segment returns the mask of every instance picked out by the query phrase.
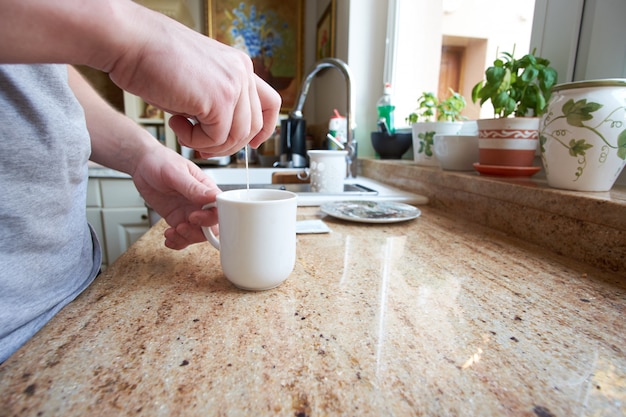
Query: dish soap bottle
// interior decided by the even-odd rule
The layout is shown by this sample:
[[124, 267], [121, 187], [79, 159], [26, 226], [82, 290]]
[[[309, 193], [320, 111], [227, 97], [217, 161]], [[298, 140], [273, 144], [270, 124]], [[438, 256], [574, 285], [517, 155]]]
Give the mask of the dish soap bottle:
[[391, 92], [391, 83], [385, 83], [384, 88], [384, 93], [377, 102], [378, 119], [378, 123], [382, 123], [383, 119], [387, 127], [388, 132], [392, 134], [395, 132], [394, 123], [394, 114], [395, 106], [393, 103]]
[[[337, 109], [334, 109], [334, 116], [330, 118], [329, 125], [329, 134], [335, 138], [339, 142], [343, 144], [347, 143], [347, 129], [346, 118], [343, 116], [341, 116]], [[328, 150], [335, 150], [340, 149], [334, 142], [328, 141]]]

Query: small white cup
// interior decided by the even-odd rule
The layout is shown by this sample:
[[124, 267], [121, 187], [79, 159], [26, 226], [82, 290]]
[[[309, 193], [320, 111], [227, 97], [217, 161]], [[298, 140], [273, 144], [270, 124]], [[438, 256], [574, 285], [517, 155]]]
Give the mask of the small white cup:
[[209, 227], [202, 228], [207, 240], [220, 251], [221, 266], [227, 279], [237, 287], [247, 290], [267, 290], [280, 285], [292, 272], [295, 264], [296, 248], [296, 227], [297, 195], [288, 191], [264, 189], [244, 189], [221, 192], [216, 198], [216, 202], [205, 205], [203, 209], [218, 207], [219, 238], [215, 236]]
[[434, 143], [433, 149], [442, 169], [446, 170], [469, 171], [475, 170], [473, 164], [479, 161], [479, 138], [475, 135], [442, 135], [436, 134], [433, 139]]
[[311, 191], [320, 193], [335, 194], [341, 194], [344, 190], [344, 182], [347, 172], [347, 163], [346, 161], [347, 151], [329, 150], [311, 150], [307, 152], [310, 160], [310, 181]]

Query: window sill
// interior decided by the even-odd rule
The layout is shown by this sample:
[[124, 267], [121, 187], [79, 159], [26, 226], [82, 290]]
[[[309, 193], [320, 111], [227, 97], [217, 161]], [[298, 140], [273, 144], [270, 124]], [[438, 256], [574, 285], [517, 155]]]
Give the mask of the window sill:
[[626, 187], [616, 185], [610, 192], [577, 192], [555, 189], [548, 186], [544, 178], [509, 178], [486, 176], [473, 172], [444, 171], [438, 168], [418, 166], [411, 161], [362, 159], [359, 161], [361, 175], [403, 189], [427, 196], [430, 200], [429, 205], [450, 215], [475, 222], [538, 245], [561, 255], [584, 262], [603, 270], [625, 273], [626, 264]]

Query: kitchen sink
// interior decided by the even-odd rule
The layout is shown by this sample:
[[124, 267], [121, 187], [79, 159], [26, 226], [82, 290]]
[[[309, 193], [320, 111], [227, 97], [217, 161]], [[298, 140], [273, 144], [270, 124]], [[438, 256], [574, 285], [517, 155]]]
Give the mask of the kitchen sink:
[[299, 172], [291, 168], [250, 168], [247, 174], [245, 168], [217, 167], [219, 168], [204, 168], [203, 171], [213, 179], [223, 191], [235, 189], [246, 189], [248, 180], [251, 188], [258, 188], [281, 189], [291, 191], [298, 194], [298, 206], [317, 206], [326, 202], [352, 200], [396, 201], [411, 204], [425, 204], [429, 201], [426, 197], [401, 190], [362, 176], [346, 179], [344, 183], [344, 192], [335, 194], [312, 192], [308, 183], [286, 183], [272, 184], [272, 173], [277, 172], [290, 174]]
[[[312, 191], [309, 183], [291, 183], [287, 184], [250, 184], [249, 188], [254, 189], [256, 188], [285, 190], [293, 192], [300, 195], [312, 193], [312, 194], [332, 196], [337, 194], [321, 193], [316, 193]], [[377, 191], [359, 184], [345, 183], [343, 192], [336, 195], [351, 195], [355, 196], [368, 195], [378, 195]], [[247, 188], [247, 184], [221, 184], [220, 188], [224, 191], [236, 189], [243, 189]]]

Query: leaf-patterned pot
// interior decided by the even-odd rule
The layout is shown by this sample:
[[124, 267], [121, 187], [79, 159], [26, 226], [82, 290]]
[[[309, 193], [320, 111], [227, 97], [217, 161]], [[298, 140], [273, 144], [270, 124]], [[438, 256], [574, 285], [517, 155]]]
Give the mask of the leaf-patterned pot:
[[584, 81], [561, 84], [554, 87], [547, 113], [542, 117], [540, 125], [540, 148], [548, 185], [555, 188], [582, 191], [609, 191], [626, 164], [626, 79], [607, 79], [603, 80]]
[[430, 166], [440, 166], [439, 162], [434, 152], [434, 134], [449, 134], [454, 135], [459, 133], [463, 127], [463, 121], [450, 122], [440, 121], [438, 122], [420, 122], [412, 124], [412, 136], [414, 160], [417, 165]]

